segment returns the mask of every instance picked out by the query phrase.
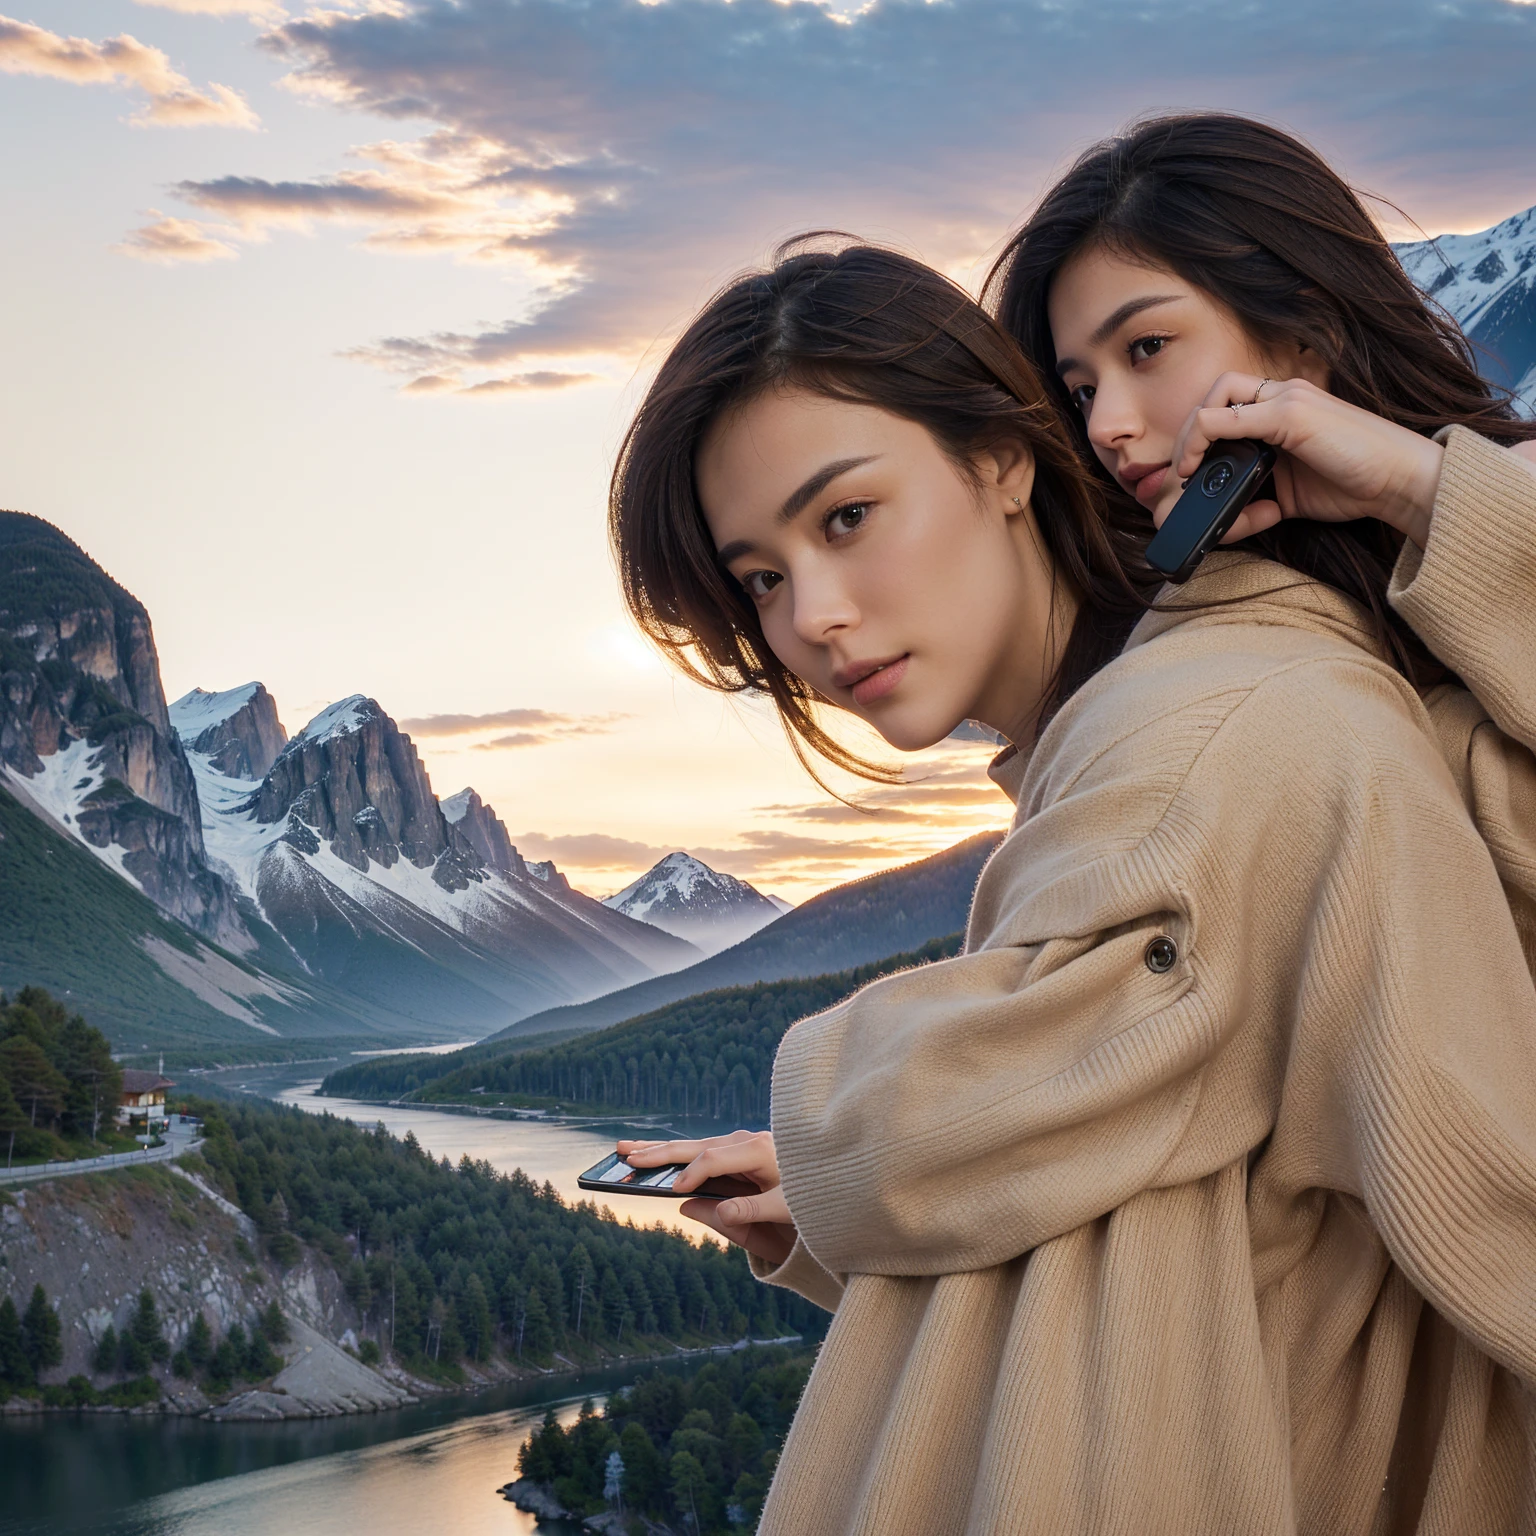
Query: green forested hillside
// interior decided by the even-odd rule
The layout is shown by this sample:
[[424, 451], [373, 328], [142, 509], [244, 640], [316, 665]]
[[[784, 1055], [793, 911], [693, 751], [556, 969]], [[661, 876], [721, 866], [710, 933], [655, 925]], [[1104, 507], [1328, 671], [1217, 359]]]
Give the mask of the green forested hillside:
[[206, 1116], [204, 1157], [222, 1191], [255, 1221], [274, 1257], [291, 1263], [301, 1240], [322, 1249], [341, 1269], [373, 1344], [418, 1364], [442, 1368], [495, 1353], [547, 1363], [556, 1349], [575, 1359], [604, 1351], [823, 1332], [827, 1315], [792, 1293], [756, 1282], [741, 1249], [691, 1243], [674, 1233], [621, 1222], [590, 1204], [567, 1206], [548, 1184], [539, 1188], [522, 1173], [499, 1174], [487, 1164], [435, 1162], [408, 1134], [404, 1141], [339, 1120], [252, 1100], [192, 1102]]
[[[424, 1103], [463, 1100], [474, 1094], [476, 1103], [552, 1104], [592, 1111], [658, 1112], [736, 1121], [767, 1121], [773, 1058], [784, 1032], [797, 1020], [826, 1009], [881, 975], [951, 956], [960, 950], [960, 933], [872, 964], [822, 976], [707, 992], [617, 1026], [555, 1044], [485, 1057], [443, 1072], [445, 1057], [371, 1061], [350, 1066], [326, 1078], [322, 1091], [343, 1097], [382, 1098], [409, 1096]], [[425, 1077], [433, 1061], [441, 1075]]]
[[215, 1046], [250, 1042], [255, 1031], [221, 1014], [169, 978], [144, 948], [145, 938], [155, 938], [191, 957], [198, 941], [87, 850], [50, 828], [0, 787], [0, 988], [13, 990], [38, 984], [83, 1012], [120, 1047], [132, 1050], [139, 1046]]
[[481, 1044], [547, 1033], [592, 1030], [633, 1018], [679, 1000], [719, 988], [822, 975], [872, 963], [899, 951], [909, 951], [964, 927], [980, 869], [1002, 838], [1001, 832], [979, 834], [928, 858], [833, 888], [788, 913], [744, 941], [689, 968], [614, 992], [587, 1003], [551, 1009], [523, 1020]]
[[583, 1516], [618, 1507], [630, 1516], [630, 1529], [641, 1529], [640, 1517], [682, 1523], [684, 1529], [706, 1536], [755, 1527], [779, 1452], [816, 1357], [811, 1347], [754, 1348], [709, 1363], [687, 1380], [657, 1371], [609, 1397], [600, 1415], [584, 1403], [575, 1424], [562, 1428], [551, 1411], [518, 1453], [518, 1475], [546, 1490], [567, 1510]]

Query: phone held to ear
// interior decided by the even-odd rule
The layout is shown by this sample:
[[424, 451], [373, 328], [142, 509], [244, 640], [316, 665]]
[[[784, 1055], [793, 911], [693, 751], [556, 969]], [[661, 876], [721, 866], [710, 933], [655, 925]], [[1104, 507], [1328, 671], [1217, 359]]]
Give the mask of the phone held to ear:
[[1160, 529], [1147, 548], [1147, 561], [1171, 582], [1182, 583], [1191, 576], [1205, 554], [1218, 544], [1273, 471], [1277, 456], [1273, 446], [1253, 440], [1241, 439], [1213, 444]]
[[633, 1166], [617, 1153], [613, 1153], [580, 1175], [577, 1180], [579, 1188], [599, 1192], [650, 1195], [680, 1199], [700, 1198], [720, 1200], [761, 1193], [759, 1187], [748, 1180], [730, 1175], [715, 1176], [696, 1189], [676, 1190], [673, 1185], [677, 1176], [688, 1164], [675, 1163], [646, 1168]]

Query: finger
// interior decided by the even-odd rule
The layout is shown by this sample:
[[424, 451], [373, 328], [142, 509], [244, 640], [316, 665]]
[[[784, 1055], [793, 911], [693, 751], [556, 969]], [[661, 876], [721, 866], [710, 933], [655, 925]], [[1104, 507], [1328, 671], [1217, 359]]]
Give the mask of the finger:
[[710, 1177], [726, 1174], [744, 1175], [761, 1187], [770, 1187], [777, 1184], [779, 1179], [776, 1158], [771, 1136], [765, 1133], [743, 1140], [708, 1147], [691, 1161], [674, 1183], [674, 1187], [683, 1190], [695, 1188]]
[[743, 1225], [764, 1222], [787, 1224], [792, 1220], [781, 1187], [774, 1187], [755, 1195], [737, 1196], [719, 1203], [718, 1217], [721, 1222], [733, 1225]]
[[1205, 398], [1203, 405], [1207, 408], [1217, 408], [1237, 402], [1250, 402], [1256, 398], [1262, 384], [1274, 385], [1274, 379], [1264, 380], [1259, 376], [1236, 371], [1229, 371], [1218, 378]]
[[1209, 447], [1215, 442], [1242, 439], [1254, 439], [1280, 445], [1284, 439], [1284, 420], [1276, 402], [1266, 401], [1234, 410], [1230, 407], [1204, 407], [1197, 411], [1173, 466], [1173, 473], [1185, 481], [1192, 477]]
[[696, 1156], [704, 1143], [692, 1140], [676, 1141], [616, 1143], [616, 1149], [620, 1155], [641, 1166], [649, 1166], [669, 1162], [686, 1163]]
[[1232, 544], [1262, 532], [1279, 523], [1283, 516], [1279, 502], [1267, 499], [1250, 503], [1234, 522], [1231, 529], [1221, 540], [1221, 544]]

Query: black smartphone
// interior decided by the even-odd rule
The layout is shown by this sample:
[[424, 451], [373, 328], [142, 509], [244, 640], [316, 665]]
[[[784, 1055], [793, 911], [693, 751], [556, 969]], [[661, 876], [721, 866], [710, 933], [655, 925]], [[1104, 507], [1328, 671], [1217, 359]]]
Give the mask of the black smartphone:
[[614, 1152], [578, 1177], [578, 1187], [597, 1192], [660, 1196], [678, 1199], [701, 1198], [716, 1200], [761, 1193], [759, 1187], [746, 1179], [728, 1175], [715, 1176], [696, 1189], [680, 1191], [673, 1187], [676, 1177], [687, 1164], [677, 1163], [645, 1167], [634, 1166]]
[[1241, 439], [1212, 444], [1171, 512], [1147, 548], [1147, 561], [1171, 582], [1182, 583], [1190, 577], [1206, 553], [1216, 546], [1271, 474], [1278, 454], [1271, 445], [1253, 440]]

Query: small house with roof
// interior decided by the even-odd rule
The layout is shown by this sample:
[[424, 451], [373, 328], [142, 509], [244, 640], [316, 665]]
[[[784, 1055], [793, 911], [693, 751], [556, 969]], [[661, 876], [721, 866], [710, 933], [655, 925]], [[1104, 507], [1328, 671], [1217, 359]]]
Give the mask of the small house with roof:
[[166, 1119], [166, 1090], [176, 1085], [159, 1072], [124, 1068], [122, 1074], [122, 1092], [117, 1117], [119, 1123], [147, 1131], [163, 1127]]

